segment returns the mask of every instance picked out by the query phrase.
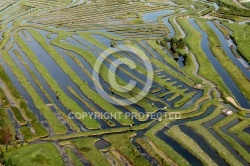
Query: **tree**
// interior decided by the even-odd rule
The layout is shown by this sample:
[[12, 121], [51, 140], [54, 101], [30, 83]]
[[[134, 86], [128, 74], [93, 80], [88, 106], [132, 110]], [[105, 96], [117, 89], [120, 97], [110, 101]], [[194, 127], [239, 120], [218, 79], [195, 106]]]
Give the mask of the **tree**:
[[176, 43], [173, 43], [171, 47], [174, 52], [176, 51], [177, 47]]
[[0, 143], [6, 146], [6, 152], [8, 147], [8, 146], [13, 140], [13, 135], [11, 130], [8, 126], [7, 128], [4, 128], [0, 129]]
[[185, 46], [183, 38], [180, 38], [178, 42], [177, 43], [177, 47], [183, 49]]

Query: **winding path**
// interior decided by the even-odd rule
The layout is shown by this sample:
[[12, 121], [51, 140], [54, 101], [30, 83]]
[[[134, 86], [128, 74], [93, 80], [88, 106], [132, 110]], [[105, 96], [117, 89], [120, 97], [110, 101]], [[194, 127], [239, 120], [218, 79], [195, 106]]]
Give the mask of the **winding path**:
[[0, 79], [0, 87], [4, 92], [8, 100], [11, 105], [12, 106], [17, 107], [17, 105], [10, 92], [8, 88], [4, 82]]
[[249, 9], [245, 7], [240, 3], [239, 4], [238, 0], [233, 0], [235, 4], [237, 4], [240, 8], [249, 10]]

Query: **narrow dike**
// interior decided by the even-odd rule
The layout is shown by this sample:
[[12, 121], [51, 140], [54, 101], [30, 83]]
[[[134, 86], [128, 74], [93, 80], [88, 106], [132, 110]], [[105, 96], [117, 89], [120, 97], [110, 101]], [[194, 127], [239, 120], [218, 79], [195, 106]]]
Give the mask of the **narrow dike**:
[[[23, 40], [37, 56], [38, 59], [49, 72], [53, 78], [57, 83], [60, 87], [67, 95], [69, 97], [72, 99], [77, 103], [78, 107], [89, 113], [93, 112], [90, 110], [84, 105], [79, 101], [78, 102], [77, 98], [68, 91], [67, 86], [70, 86], [80, 93], [77, 86], [61, 69], [55, 62], [48, 54], [35, 40], [31, 35], [29, 36], [30, 38], [33, 42], [31, 43], [25, 40], [28, 40], [20, 34]], [[100, 119], [97, 119], [97, 120], [101, 125], [106, 126], [106, 123]], [[74, 108], [69, 108], [72, 109]]]
[[154, 157], [152, 157], [139, 143], [135, 140], [139, 137], [137, 136], [136, 136], [132, 138], [131, 141], [131, 142], [136, 148], [144, 158], [148, 160], [148, 162], [152, 165], [150, 166], [155, 166], [159, 165], [159, 164]]
[[180, 127], [181, 131], [183, 132], [196, 142], [204, 152], [210, 156], [212, 160], [216, 162], [219, 166], [221, 165], [226, 166], [230, 165], [222, 158], [217, 153], [202, 137], [189, 127], [185, 125], [184, 125]]
[[246, 152], [250, 154], [250, 148], [248, 144], [247, 146], [247, 143], [240, 139], [235, 133], [232, 133], [228, 130], [232, 127], [238, 124], [241, 121], [238, 119], [234, 119], [232, 120], [226, 124], [221, 127], [220, 130], [224, 133], [228, 135], [230, 137], [244, 149], [245, 149]]
[[[165, 62], [164, 64], [171, 68], [171, 69], [176, 72], [177, 70], [179, 74], [183, 75], [184, 74], [178, 71], [179, 70], [166, 63], [163, 59], [163, 57], [150, 46], [146, 43], [148, 42], [144, 40], [140, 42], [134, 42], [136, 46], [145, 52], [145, 54], [149, 57], [155, 57], [160, 61], [162, 62], [163, 61]], [[171, 82], [178, 82], [173, 86], [182, 86], [182, 89], [186, 88], [189, 90], [184, 93], [187, 93], [193, 90], [196, 91], [197, 91], [197, 95], [195, 95], [191, 98], [189, 102], [185, 103], [180, 109], [186, 108], [192, 104], [192, 101], [194, 101], [201, 97], [202, 95], [202, 91], [197, 90], [190, 87], [184, 83], [173, 77], [169, 75], [165, 72], [160, 72], [162, 73], [157, 73], [158, 75], [161, 74], [167, 76], [171, 78]], [[101, 42], [107, 46], [108, 48], [110, 45], [111, 42], [112, 44], [112, 40], [106, 37], [99, 35], [92, 35], [95, 39]], [[173, 103], [174, 103], [180, 99], [180, 96], [170, 101], [166, 100], [169, 96], [165, 95], [166, 96], [160, 97], [160, 99], [168, 104], [170, 108], [173, 108]], [[158, 96], [158, 98], [160, 94], [168, 93], [167, 92], [163, 87], [159, 92], [160, 93], [153, 93]], [[153, 84], [154, 87], [160, 87], [160, 85], [155, 82]], [[134, 58], [139, 65], [141, 65], [141, 63], [138, 59]], [[153, 66], [155, 71], [157, 71], [159, 68], [154, 65]], [[118, 45], [122, 44], [122, 41], [118, 41]], [[130, 56], [127, 58], [131, 58], [131, 54]], [[87, 41], [83, 42], [86, 43], [86, 42]], [[123, 55], [126, 56], [128, 55]]]
[[214, 138], [220, 142], [236, 159], [245, 166], [249, 165], [248, 164], [238, 153], [229, 143], [216, 132], [213, 128], [214, 125], [219, 122], [224, 118], [225, 118], [225, 115], [221, 114], [217, 116], [211, 120], [206, 122], [207, 123], [202, 124], [202, 126], [206, 128]]
[[[38, 81], [40, 85], [43, 90], [44, 93], [47, 93], [47, 97], [50, 101], [50, 102], [55, 104], [63, 113], [63, 114], [68, 115], [70, 113], [62, 104], [57, 98], [56, 96], [57, 96], [55, 92], [53, 92], [49, 86], [46, 81], [35, 68], [33, 63], [27, 57], [23, 52], [20, 52], [20, 56], [26, 64], [29, 69], [30, 74], [34, 75], [34, 79], [35, 79], [37, 83]], [[75, 118], [71, 121], [76, 124], [81, 129], [85, 128], [86, 129], [80, 121]], [[70, 121], [68, 118], [67, 121]], [[20, 49], [18, 46], [18, 50]], [[72, 124], [71, 122], [68, 123]], [[75, 130], [75, 127], [74, 128]]]
[[[19, 91], [22, 96], [26, 99], [28, 107], [29, 107], [36, 116], [36, 118], [38, 118], [39, 123], [42, 124], [42, 125], [49, 133], [53, 135], [54, 133], [52, 129], [44, 115], [43, 116], [37, 107], [36, 107], [32, 98], [28, 92], [27, 92], [25, 88], [18, 79], [17, 75], [15, 75], [14, 71], [9, 67], [5, 67], [5, 71], [8, 75], [10, 79], [13, 84]], [[6, 61], [2, 59], [2, 56], [1, 58], [2, 62], [4, 62]]]
[[[81, 44], [72, 39], [73, 38], [70, 38], [66, 39], [70, 41], [70, 43], [74, 43], [74, 45], [78, 46], [78, 47], [90, 52], [91, 53], [97, 58], [100, 52], [101, 54], [102, 50], [98, 47], [93, 45], [87, 41], [81, 38]], [[127, 71], [122, 68], [117, 68], [117, 70], [122, 81], [126, 81], [128, 83], [130, 77], [132, 77], [133, 76], [129, 75]], [[107, 91], [111, 91], [109, 90], [109, 86], [106, 82], [104, 78], [101, 78], [101, 80], [104, 86], [103, 88], [106, 88]], [[105, 58], [108, 60], [104, 62], [104, 64], [108, 69], [110, 62], [111, 58]], [[133, 79], [136, 79], [138, 84], [141, 84], [141, 88], [143, 86], [142, 83], [141, 79], [137, 79], [137, 77], [133, 77]], [[89, 46], [85, 45], [82, 44], [83, 42], [84, 40], [84, 43], [88, 43]], [[151, 98], [145, 97], [148, 99], [146, 100], [151, 100], [153, 98], [149, 97]], [[115, 57], [110, 55], [114, 60], [115, 58]], [[152, 101], [148, 102], [151, 103], [152, 103]], [[138, 89], [140, 88], [138, 87], [137, 87]], [[142, 76], [141, 73], [140, 75]]]
[[174, 125], [177, 125], [184, 124], [187, 122], [191, 121], [195, 121], [203, 118], [208, 116], [213, 112], [214, 108], [215, 107], [210, 106], [204, 113], [198, 116], [192, 118], [177, 120], [176, 121], [169, 124], [168, 127], [169, 128], [164, 128], [160, 130], [156, 133], [157, 138], [158, 137], [168, 144], [176, 151], [181, 155], [192, 165], [202, 165], [201, 161], [199, 160], [186, 149], [182, 147], [179, 143], [166, 134], [166, 131], [171, 127]]

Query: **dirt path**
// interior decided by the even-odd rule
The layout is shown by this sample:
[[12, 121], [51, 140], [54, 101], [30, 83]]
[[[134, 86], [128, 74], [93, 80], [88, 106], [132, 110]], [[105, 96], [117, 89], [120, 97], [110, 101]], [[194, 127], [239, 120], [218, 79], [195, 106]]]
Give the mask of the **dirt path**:
[[110, 152], [123, 164], [121, 165], [128, 166], [132, 166], [131, 162], [126, 158], [119, 152], [115, 149], [112, 149]]
[[148, 139], [147, 140], [149, 144], [155, 152], [161, 156], [166, 162], [171, 163], [169, 164], [175, 166], [176, 165], [170, 158], [165, 155], [165, 153], [164, 153], [159, 149], [157, 148], [153, 142]]
[[240, 109], [244, 110], [248, 112], [250, 112], [250, 109], [247, 109], [243, 108], [237, 104], [235, 100], [231, 97], [226, 97], [226, 99], [236, 107]]
[[4, 82], [0, 79], [0, 86], [1, 88], [4, 92], [8, 100], [11, 105], [12, 106], [18, 107], [17, 106], [17, 105], [14, 99], [13, 99], [9, 89], [8, 88]]
[[24, 140], [23, 136], [20, 131], [20, 126], [14, 117], [13, 113], [10, 108], [7, 108], [6, 110], [10, 118], [12, 123], [14, 126], [15, 133], [18, 138], [21, 142], [24, 142]]
[[68, 144], [70, 145], [67, 145], [63, 148], [70, 148], [78, 159], [79, 159], [84, 166], [91, 166], [91, 163], [85, 159], [83, 155], [82, 156], [81, 152], [78, 151], [75, 146]]
[[245, 7], [240, 3], [239, 4], [238, 0], [233, 0], [235, 4], [236, 3], [240, 8], [249, 10], [249, 9]]
[[72, 166], [73, 164], [69, 158], [69, 157], [65, 151], [65, 147], [63, 147], [59, 145], [56, 143], [54, 143], [54, 145], [57, 149], [60, 154], [60, 155], [62, 158], [65, 166]]

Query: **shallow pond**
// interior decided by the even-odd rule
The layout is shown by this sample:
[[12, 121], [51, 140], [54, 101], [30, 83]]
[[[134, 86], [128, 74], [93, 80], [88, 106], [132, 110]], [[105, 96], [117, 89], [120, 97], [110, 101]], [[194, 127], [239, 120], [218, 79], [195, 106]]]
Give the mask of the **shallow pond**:
[[111, 146], [111, 143], [102, 138], [96, 142], [95, 143], [96, 148], [99, 149], [103, 149], [107, 148]]
[[148, 13], [146, 13], [142, 15], [142, 19], [147, 22], [152, 21], [157, 21], [157, 18], [162, 15], [170, 14], [171, 13], [175, 11], [173, 10], [159, 10], [161, 11], [156, 11]]

